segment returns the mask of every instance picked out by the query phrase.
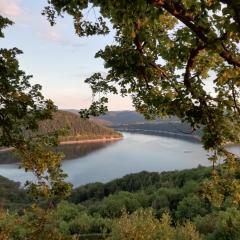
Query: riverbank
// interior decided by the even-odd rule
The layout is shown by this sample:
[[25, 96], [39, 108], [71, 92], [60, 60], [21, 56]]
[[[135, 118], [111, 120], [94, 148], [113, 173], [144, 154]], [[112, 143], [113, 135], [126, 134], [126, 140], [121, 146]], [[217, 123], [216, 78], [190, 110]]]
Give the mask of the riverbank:
[[0, 148], [0, 153], [3, 152], [8, 152], [13, 150], [15, 148], [11, 147], [9, 148]]
[[[106, 138], [90, 139], [75, 140], [69, 141], [61, 141], [59, 145], [77, 144], [92, 143], [109, 142], [118, 141], [123, 139], [123, 136], [119, 137], [112, 137]], [[2, 151], [2, 153], [11, 151], [15, 148], [11, 147], [9, 148], [0, 148], [0, 154]]]
[[107, 138], [95, 139], [81, 140], [65, 141], [60, 142], [60, 145], [75, 144], [89, 143], [93, 143], [106, 142], [118, 141], [123, 139], [123, 136], [119, 137], [113, 138], [115, 137]]
[[146, 135], [159, 136], [168, 137], [170, 138], [183, 140], [188, 141], [194, 143], [201, 143], [201, 137], [197, 135], [188, 134], [178, 133], [171, 132], [158, 130], [140, 129], [132, 129], [116, 128], [117, 131], [132, 133], [144, 134]]

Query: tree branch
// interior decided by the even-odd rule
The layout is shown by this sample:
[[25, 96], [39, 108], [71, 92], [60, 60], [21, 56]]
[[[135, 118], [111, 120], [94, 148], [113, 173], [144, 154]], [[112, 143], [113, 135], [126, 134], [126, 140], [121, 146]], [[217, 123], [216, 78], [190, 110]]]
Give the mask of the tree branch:
[[[210, 32], [210, 29], [197, 26], [197, 21], [196, 17], [194, 17], [192, 12], [188, 10], [184, 9], [184, 7], [180, 4], [173, 1], [159, 0], [147, 0], [149, 4], [150, 3], [159, 8], [163, 8], [164, 9], [183, 23], [191, 30], [196, 34], [196, 36], [206, 44], [216, 41], [220, 40], [216, 38], [214, 41], [209, 39], [207, 35], [206, 34]], [[220, 56], [226, 60], [229, 64], [240, 67], [240, 59], [236, 57], [230, 52], [226, 49], [222, 48], [222, 49], [219, 53]], [[230, 0], [221, 0], [224, 1], [232, 1]], [[239, 21], [240, 19], [240, 14], [238, 14], [239, 16]]]
[[240, 108], [238, 103], [237, 98], [235, 91], [235, 86], [233, 81], [230, 82], [230, 83], [232, 94], [233, 99], [234, 103], [235, 110], [236, 110], [239, 115], [240, 115]]
[[190, 78], [190, 74], [192, 67], [193, 69], [194, 60], [200, 51], [204, 49], [207, 46], [205, 45], [198, 45], [194, 50], [193, 48], [190, 52], [190, 55], [188, 59], [185, 72], [184, 77], [184, 84], [188, 90], [191, 90], [191, 93], [194, 95], [192, 91], [193, 91], [191, 85]]
[[233, 15], [233, 18], [238, 25], [240, 31], [240, 2], [236, 0], [220, 0], [221, 3], [226, 4], [234, 11], [235, 15], [234, 17]]

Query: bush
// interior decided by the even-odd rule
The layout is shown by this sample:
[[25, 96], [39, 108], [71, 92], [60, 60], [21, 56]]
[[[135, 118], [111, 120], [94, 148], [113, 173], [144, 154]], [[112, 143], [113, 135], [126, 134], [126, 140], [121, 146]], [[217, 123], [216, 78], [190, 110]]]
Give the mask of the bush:
[[139, 210], [129, 215], [125, 211], [122, 216], [114, 222], [112, 229], [112, 236], [108, 239], [115, 240], [127, 240], [131, 239], [138, 240], [167, 240], [169, 239], [174, 240], [202, 240], [194, 225], [188, 222], [183, 225], [178, 225], [175, 229], [172, 225], [171, 219], [169, 214], [165, 213], [160, 220], [155, 218], [152, 209], [139, 209]]

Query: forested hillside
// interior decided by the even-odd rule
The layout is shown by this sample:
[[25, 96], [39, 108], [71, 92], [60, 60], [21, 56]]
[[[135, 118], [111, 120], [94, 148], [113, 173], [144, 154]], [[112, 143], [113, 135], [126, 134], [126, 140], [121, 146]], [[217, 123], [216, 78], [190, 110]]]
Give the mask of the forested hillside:
[[31, 202], [30, 198], [22, 188], [20, 188], [20, 183], [17, 183], [2, 176], [0, 176], [0, 208], [12, 210], [19, 209], [19, 210], [30, 204]]
[[121, 134], [111, 129], [92, 122], [88, 120], [82, 119], [77, 115], [76, 114], [64, 111], [56, 111], [58, 112], [54, 113], [53, 119], [41, 122], [39, 132], [43, 134], [51, 133], [52, 132], [59, 129], [67, 129], [66, 133], [67, 132], [65, 136], [60, 139], [63, 141], [74, 141], [83, 140], [100, 139], [117, 138], [121, 137]]
[[[73, 148], [75, 149], [80, 147], [81, 151], [71, 151], [71, 147], [69, 146], [65, 148], [59, 146], [53, 149], [61, 152], [63, 151], [65, 155], [65, 159], [71, 159], [75, 157], [74, 152], [79, 157], [79, 152], [81, 152], [81, 155], [87, 154], [91, 148], [91, 152], [95, 147], [97, 149], [103, 147], [105, 143], [95, 143], [94, 147], [88, 145], [87, 141], [96, 140], [108, 140], [117, 139], [122, 137], [121, 133], [117, 132], [112, 129], [98, 124], [88, 120], [82, 119], [77, 115], [73, 113], [62, 111], [57, 111], [53, 116], [52, 120], [46, 120], [40, 123], [39, 131], [33, 133], [36, 134], [41, 134], [45, 135], [51, 133], [60, 129], [65, 129], [64, 134], [60, 137], [60, 141], [67, 143], [73, 141], [79, 142], [83, 141], [79, 147], [75, 145]], [[0, 154], [0, 164], [14, 163], [19, 162], [19, 157], [10, 151], [2, 151]], [[85, 140], [87, 144], [84, 144]]]
[[[62, 239], [131, 239], [158, 239], [195, 240], [232, 239], [237, 240], [240, 233], [240, 210], [236, 207], [229, 207], [228, 199], [224, 204], [222, 208], [215, 208], [201, 193], [202, 183], [211, 176], [211, 169], [199, 166], [195, 169], [160, 173], [154, 172], [142, 172], [135, 174], [130, 174], [105, 184], [101, 183], [93, 183], [82, 186], [74, 190], [68, 200], [63, 202], [59, 202], [57, 206], [51, 213], [46, 220], [53, 231], [57, 234], [61, 234]], [[0, 184], [2, 207], [18, 210], [30, 202], [24, 191], [19, 189], [17, 184], [0, 177]], [[35, 212], [17, 216], [11, 211], [7, 218], [0, 218], [0, 225], [4, 227], [9, 226], [12, 222], [13, 217], [18, 217], [19, 224], [11, 226], [12, 235], [17, 239], [23, 239], [33, 227], [25, 224], [28, 218], [34, 216]]]

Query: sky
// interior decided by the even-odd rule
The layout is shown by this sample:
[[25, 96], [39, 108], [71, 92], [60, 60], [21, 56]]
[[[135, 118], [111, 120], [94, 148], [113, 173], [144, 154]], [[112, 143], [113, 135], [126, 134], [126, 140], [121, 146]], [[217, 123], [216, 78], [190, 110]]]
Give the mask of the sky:
[[[72, 19], [68, 16], [58, 19], [55, 26], [51, 27], [45, 16], [41, 16], [41, 11], [47, 4], [47, 0], [0, 0], [0, 14], [10, 19], [16, 23], [12, 26], [8, 27], [5, 31], [5, 38], [0, 40], [0, 46], [8, 48], [17, 47], [25, 53], [19, 56], [20, 67], [29, 75], [33, 75], [32, 84], [39, 83], [43, 88], [42, 92], [45, 97], [53, 100], [60, 109], [79, 109], [88, 107], [92, 100], [92, 96], [91, 91], [88, 85], [84, 83], [84, 79], [90, 76], [95, 72], [105, 72], [102, 59], [95, 59], [94, 56], [96, 52], [114, 41], [112, 32], [107, 36], [101, 37], [99, 36], [95, 37], [81, 38], [77, 37], [74, 31]], [[109, 101], [109, 110], [133, 110], [130, 98], [122, 98], [119, 96], [110, 96]], [[89, 12], [89, 17], [94, 13]]]

